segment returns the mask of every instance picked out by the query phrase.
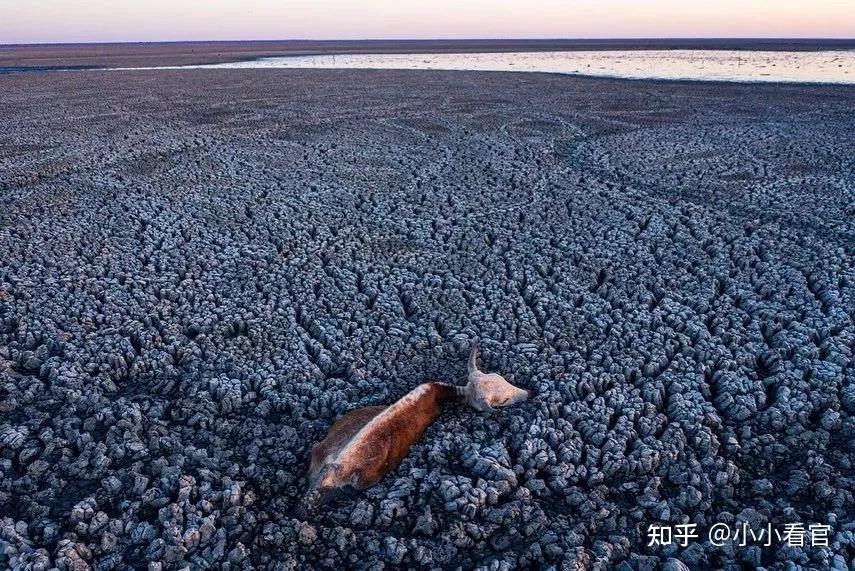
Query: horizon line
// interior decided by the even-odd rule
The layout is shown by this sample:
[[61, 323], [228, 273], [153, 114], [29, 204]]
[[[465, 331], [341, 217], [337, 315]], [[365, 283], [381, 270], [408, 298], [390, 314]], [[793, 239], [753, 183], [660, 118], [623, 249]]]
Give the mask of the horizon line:
[[127, 45], [174, 44], [237, 43], [314, 42], [323, 43], [346, 42], [459, 42], [490, 41], [494, 42], [511, 41], [557, 42], [610, 41], [780, 41], [798, 42], [821, 41], [855, 42], [855, 37], [796, 36], [639, 36], [637, 37], [574, 37], [570, 38], [558, 37], [466, 37], [408, 38], [335, 38], [241, 39], [212, 39], [166, 40], [76, 41], [46, 41], [6, 43], [0, 41], [0, 46], [5, 47], [99, 45]]

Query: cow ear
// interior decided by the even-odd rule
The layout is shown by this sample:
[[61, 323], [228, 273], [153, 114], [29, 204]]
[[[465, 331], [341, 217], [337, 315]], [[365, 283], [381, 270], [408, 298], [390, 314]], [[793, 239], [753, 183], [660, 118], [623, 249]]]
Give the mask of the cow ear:
[[469, 380], [471, 381], [474, 374], [480, 372], [477, 366], [477, 342], [473, 342], [470, 352], [467, 368], [468, 372]]

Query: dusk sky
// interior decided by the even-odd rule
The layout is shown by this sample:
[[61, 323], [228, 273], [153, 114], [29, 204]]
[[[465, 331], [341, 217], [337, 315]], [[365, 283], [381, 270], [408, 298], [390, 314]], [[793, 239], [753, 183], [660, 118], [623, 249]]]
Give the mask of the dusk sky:
[[491, 0], [289, 0], [40, 0], [36, 1], [0, 0], [0, 43], [190, 40], [424, 38], [599, 38], [638, 37], [804, 37], [855, 38], [855, 0], [721, 0], [706, 2], [679, 0]]

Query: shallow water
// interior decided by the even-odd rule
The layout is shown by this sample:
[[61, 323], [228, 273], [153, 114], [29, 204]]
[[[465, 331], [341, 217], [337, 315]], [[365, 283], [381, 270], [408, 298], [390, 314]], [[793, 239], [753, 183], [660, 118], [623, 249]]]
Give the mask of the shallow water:
[[637, 50], [633, 51], [586, 51], [432, 54], [364, 54], [275, 57], [249, 61], [188, 67], [213, 68], [332, 68], [411, 69], [544, 72], [641, 79], [676, 79], [718, 81], [808, 82], [855, 84], [855, 51], [829, 51], [807, 52], [713, 50]]

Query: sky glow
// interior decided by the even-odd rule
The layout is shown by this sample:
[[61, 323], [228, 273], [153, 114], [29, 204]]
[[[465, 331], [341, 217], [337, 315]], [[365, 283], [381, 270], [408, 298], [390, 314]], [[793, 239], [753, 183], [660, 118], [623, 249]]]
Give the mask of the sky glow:
[[288, 39], [569, 38], [732, 37], [855, 38], [855, 0], [721, 0], [702, 2], [667, 0], [515, 0], [349, 0], [38, 0], [24, 1], [0, 0], [0, 43]]

